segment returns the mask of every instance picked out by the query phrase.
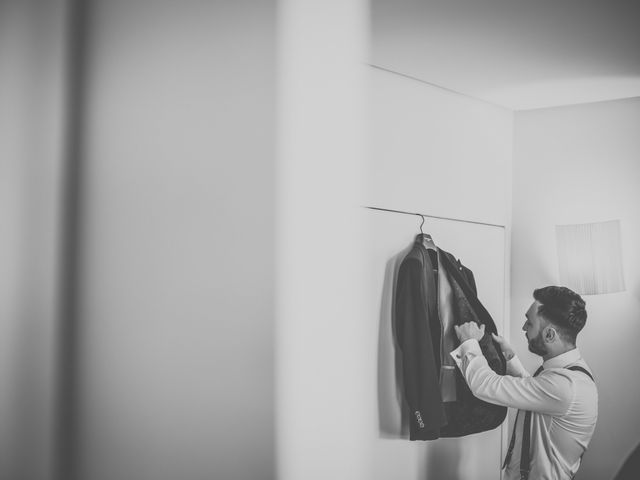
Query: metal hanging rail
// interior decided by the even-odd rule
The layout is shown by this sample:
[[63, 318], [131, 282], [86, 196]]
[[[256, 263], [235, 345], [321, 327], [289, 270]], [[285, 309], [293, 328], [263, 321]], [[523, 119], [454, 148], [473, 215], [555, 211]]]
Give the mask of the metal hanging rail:
[[362, 206], [364, 208], [381, 211], [411, 215], [425, 217], [447, 220], [466, 223], [476, 224], [494, 227], [501, 228], [505, 229], [505, 225], [484, 222], [448, 217], [431, 215], [422, 213], [410, 212], [398, 210], [382, 208], [378, 207], [366, 206]]

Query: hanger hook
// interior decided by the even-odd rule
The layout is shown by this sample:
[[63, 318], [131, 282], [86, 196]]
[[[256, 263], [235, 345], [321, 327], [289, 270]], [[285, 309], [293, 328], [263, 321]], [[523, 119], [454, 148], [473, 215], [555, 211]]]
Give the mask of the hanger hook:
[[423, 230], [423, 226], [425, 221], [425, 217], [423, 216], [424, 215], [418, 214], [421, 218], [422, 220], [420, 226], [421, 235], [422, 234], [424, 234]]

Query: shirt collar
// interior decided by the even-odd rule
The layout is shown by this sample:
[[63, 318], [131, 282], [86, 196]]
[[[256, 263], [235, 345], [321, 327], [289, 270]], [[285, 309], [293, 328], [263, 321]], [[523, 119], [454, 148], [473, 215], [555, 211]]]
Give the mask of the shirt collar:
[[573, 349], [562, 354], [558, 355], [543, 362], [543, 369], [554, 368], [561, 368], [576, 362], [577, 361], [582, 358], [579, 350], [577, 347]]

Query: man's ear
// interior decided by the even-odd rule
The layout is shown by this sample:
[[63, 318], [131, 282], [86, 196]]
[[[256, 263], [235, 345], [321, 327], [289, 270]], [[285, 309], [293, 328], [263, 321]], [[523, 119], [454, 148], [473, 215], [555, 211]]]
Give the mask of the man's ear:
[[549, 343], [553, 342], [557, 337], [557, 331], [551, 326], [549, 325], [544, 328], [543, 335], [544, 340]]

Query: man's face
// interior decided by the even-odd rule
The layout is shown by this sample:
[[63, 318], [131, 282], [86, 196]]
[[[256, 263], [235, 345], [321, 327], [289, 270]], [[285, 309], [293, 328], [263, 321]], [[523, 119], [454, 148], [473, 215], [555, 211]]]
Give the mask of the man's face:
[[526, 320], [522, 328], [528, 341], [528, 347], [531, 352], [541, 356], [547, 355], [548, 351], [543, 339], [543, 330], [547, 323], [538, 313], [538, 309], [541, 304], [536, 299], [525, 314]]

